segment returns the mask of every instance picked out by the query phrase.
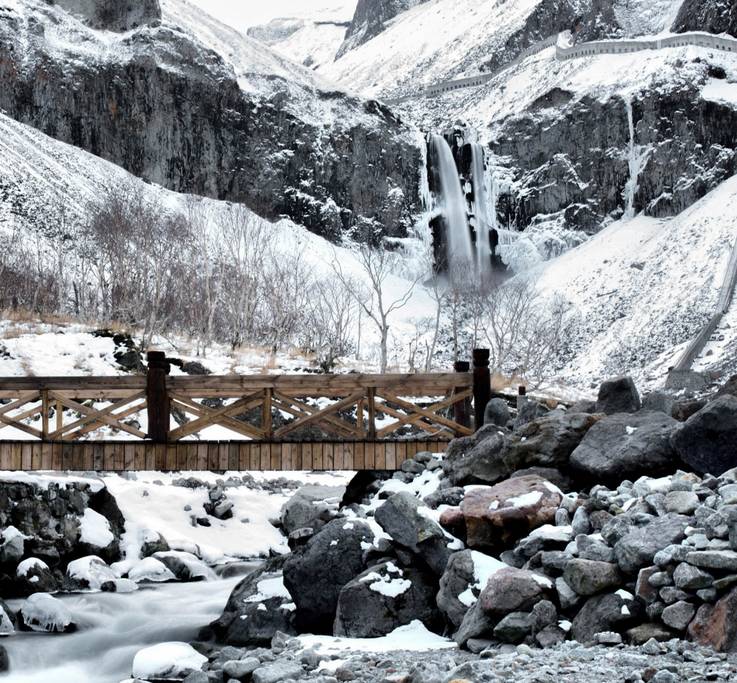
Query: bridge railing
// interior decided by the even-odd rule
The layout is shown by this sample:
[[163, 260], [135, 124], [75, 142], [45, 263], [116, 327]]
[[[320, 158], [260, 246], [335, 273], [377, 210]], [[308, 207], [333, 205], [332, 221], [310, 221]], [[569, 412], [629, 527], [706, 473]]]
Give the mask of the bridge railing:
[[425, 374], [333, 374], [214, 376], [170, 376], [168, 360], [162, 352], [149, 352], [147, 376], [80, 377], [22, 377], [0, 378], [0, 439], [20, 439], [52, 443], [120, 439], [168, 444], [202, 440], [235, 440], [268, 443], [326, 441], [446, 441], [473, 433], [483, 422], [483, 412], [491, 394], [487, 352], [477, 350], [473, 373], [469, 363], [457, 363], [454, 372]]

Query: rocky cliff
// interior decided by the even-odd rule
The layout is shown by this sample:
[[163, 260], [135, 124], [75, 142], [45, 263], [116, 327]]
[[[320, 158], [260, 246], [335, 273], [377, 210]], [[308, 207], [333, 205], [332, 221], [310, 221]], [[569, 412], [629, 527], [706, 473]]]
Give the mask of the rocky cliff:
[[50, 0], [49, 4], [57, 4], [73, 15], [81, 19], [88, 25], [94, 28], [121, 32], [126, 31], [145, 25], [160, 22], [161, 18], [161, 9], [158, 0], [140, 0], [119, 2], [115, 0]]
[[737, 4], [724, 0], [684, 0], [673, 26], [673, 32], [681, 32], [698, 30], [713, 33], [727, 33], [737, 37]]
[[429, 0], [359, 0], [354, 17], [348, 30], [344, 41], [337, 54], [337, 58], [358, 46], [364, 44], [383, 31], [386, 23], [402, 12], [410, 8], [428, 1]]
[[[173, 190], [244, 203], [268, 219], [286, 216], [331, 239], [346, 231], [379, 230], [395, 235], [403, 235], [419, 209], [420, 151], [411, 130], [387, 109], [319, 86], [301, 71], [272, 73], [265, 67], [253, 78], [267, 48], [257, 44], [235, 45], [226, 58], [239, 53], [242, 63], [236, 68], [171, 19], [117, 36], [92, 30], [60, 7], [26, 0], [0, 13], [0, 106], [12, 117], [117, 164], [141, 178]], [[89, 23], [98, 19], [104, 3], [71, 3], [64, 2], [77, 13], [94, 5], [95, 11], [85, 14]], [[116, 26], [142, 20], [142, 6], [131, 14], [113, 19]], [[242, 53], [254, 56], [249, 62]]]

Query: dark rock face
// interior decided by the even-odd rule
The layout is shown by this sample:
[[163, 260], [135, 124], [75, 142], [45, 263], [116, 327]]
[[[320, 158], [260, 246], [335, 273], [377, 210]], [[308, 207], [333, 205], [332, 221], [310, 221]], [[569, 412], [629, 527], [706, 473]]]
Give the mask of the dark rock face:
[[365, 569], [361, 544], [373, 541], [373, 533], [364, 522], [348, 522], [337, 518], [328, 524], [303, 547], [289, 555], [284, 565], [284, 582], [297, 607], [297, 622], [301, 631], [331, 633], [341, 589]]
[[459, 486], [473, 484], [495, 483], [511, 473], [508, 466], [503, 462], [502, 455], [506, 441], [506, 435], [495, 425], [490, 425], [483, 428], [473, 436], [460, 438], [452, 441], [447, 450], [442, 465], [445, 474], [453, 485]]
[[438, 629], [440, 617], [435, 600], [437, 586], [435, 577], [428, 573], [413, 568], [401, 569], [390, 562], [371, 567], [343, 587], [339, 596], [333, 633], [337, 636], [364, 638], [380, 637], [415, 620], [419, 620], [430, 629]]
[[669, 416], [659, 412], [642, 412], [634, 414], [618, 414], [605, 417], [592, 427], [570, 457], [571, 466], [578, 475], [587, 480], [615, 485], [626, 479], [634, 480], [643, 475], [656, 476], [677, 470], [677, 458], [669, 440], [679, 423]]
[[[421, 150], [408, 128], [378, 102], [362, 102], [341, 93], [323, 91], [276, 76], [269, 79], [263, 95], [242, 91], [231, 67], [215, 54], [181, 32], [165, 26], [132, 33], [121, 38], [123, 58], [108, 61], [96, 56], [93, 44], [89, 53], [62, 58], [45, 40], [45, 24], [55, 21], [51, 10], [38, 5], [38, 21], [24, 23], [14, 12], [0, 14], [0, 50], [6, 57], [0, 64], [0, 106], [7, 114], [59, 140], [72, 144], [125, 168], [135, 175], [173, 190], [243, 203], [269, 220], [286, 216], [333, 240], [347, 230], [356, 228], [358, 237], [379, 233], [403, 236], [419, 208]], [[317, 111], [329, 124], [318, 123]], [[15, 47], [23, 42], [23, 55]]]
[[672, 28], [673, 32], [704, 31], [717, 34], [722, 33], [727, 33], [733, 36], [737, 36], [737, 5], [731, 2], [722, 2], [718, 0], [685, 0], [681, 6]]
[[114, 0], [52, 0], [51, 4], [57, 4], [70, 13], [80, 18], [92, 28], [123, 32], [148, 24], [155, 24], [161, 20], [161, 10], [158, 0], [137, 0], [133, 2]]
[[689, 627], [689, 635], [700, 644], [709, 646], [720, 652], [737, 652], [737, 621], [734, 617], [737, 606], [737, 589], [734, 589], [714, 605], [705, 604], [700, 607]]
[[670, 545], [679, 543], [685, 536], [685, 530], [691, 520], [688, 516], [674, 514], [667, 514], [652, 521], [644, 526], [630, 530], [614, 546], [617, 561], [621, 570], [627, 573], [634, 573], [641, 568], [651, 564], [656, 553]]
[[613, 379], [603, 382], [599, 389], [596, 407], [597, 411], [610, 415], [618, 413], [630, 413], [638, 411], [641, 407], [641, 400], [635, 384], [631, 377], [618, 377]]
[[682, 460], [699, 473], [708, 473], [718, 476], [734, 466], [737, 461], [737, 397], [726, 394], [711, 402], [687, 420], [672, 436], [671, 443]]
[[594, 642], [596, 633], [608, 631], [618, 631], [626, 629], [628, 624], [636, 621], [638, 611], [636, 602], [624, 598], [618, 594], [605, 594], [591, 597], [584, 605], [573, 620], [571, 634], [574, 639], [585, 644]]
[[458, 597], [475, 582], [473, 554], [471, 550], [463, 550], [452, 555], [447, 565], [446, 570], [440, 580], [440, 586], [437, 596], [437, 604], [446, 619], [453, 627], [458, 628], [469, 608]]
[[358, 2], [354, 16], [343, 43], [339, 49], [336, 58], [340, 57], [349, 51], [367, 42], [383, 31], [386, 23], [394, 17], [412, 7], [429, 0], [358, 0]]
[[[295, 611], [287, 607], [290, 600], [280, 597], [267, 597], [256, 599], [249, 599], [259, 596], [259, 582], [280, 577], [284, 561], [284, 557], [277, 557], [269, 561], [247, 576], [238, 584], [231, 594], [222, 615], [210, 626], [218, 641], [232, 646], [269, 646], [272, 638], [278, 631], [289, 634], [295, 634]], [[266, 610], [259, 608], [260, 604], [266, 605]]]
[[[630, 104], [617, 97], [602, 102], [588, 95], [565, 103], [532, 105], [524, 112], [511, 116], [499, 124], [491, 152], [508, 159], [508, 169], [519, 185], [511, 194], [500, 195], [498, 207], [499, 219], [524, 228], [538, 214], [562, 216], [571, 228], [595, 233], [606, 216], [620, 218], [626, 205], [624, 191], [629, 175], [628, 158], [631, 141], [628, 109], [631, 105], [634, 144], [650, 148], [639, 174], [632, 209], [657, 217], [673, 216], [683, 211], [737, 171], [736, 140], [731, 132], [737, 124], [737, 112], [728, 105], [700, 98], [700, 83], [676, 79], [644, 93]], [[703, 64], [703, 79], [707, 78], [708, 66]]]

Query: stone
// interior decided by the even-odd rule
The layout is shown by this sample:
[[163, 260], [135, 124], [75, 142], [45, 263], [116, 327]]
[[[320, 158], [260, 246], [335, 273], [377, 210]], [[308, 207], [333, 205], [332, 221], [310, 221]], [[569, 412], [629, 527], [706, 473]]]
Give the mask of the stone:
[[646, 623], [634, 627], [627, 630], [625, 634], [628, 642], [634, 645], [644, 645], [643, 649], [645, 653], [650, 655], [659, 654], [661, 650], [660, 642], [668, 641], [674, 637], [674, 633], [663, 626], [664, 625], [653, 623]]
[[614, 646], [622, 644], [623, 640], [621, 634], [614, 632], [608, 631], [597, 633], [595, 637], [595, 642], [600, 645], [609, 646]]
[[436, 576], [442, 575], [450, 555], [447, 545], [447, 540], [442, 528], [435, 522], [420, 512], [421, 503], [410, 493], [405, 491], [390, 496], [375, 512], [375, 520], [394, 541], [419, 557]]
[[346, 491], [346, 487], [338, 487], [310, 485], [299, 488], [282, 507], [280, 514], [281, 525], [287, 535], [301, 528], [312, 528], [316, 531], [323, 527], [334, 515], [334, 510], [340, 502]]
[[248, 657], [244, 659], [226, 661], [223, 667], [223, 672], [231, 678], [243, 681], [250, 679], [251, 674], [259, 667], [261, 663], [257, 657]]
[[440, 489], [430, 494], [423, 499], [423, 503], [432, 509], [437, 509], [439, 506], [444, 505], [455, 507], [459, 506], [464, 497], [466, 491], [461, 487], [451, 487]]
[[684, 601], [678, 601], [664, 608], [661, 618], [666, 625], [678, 631], [684, 631], [694, 616], [696, 610], [692, 604]]
[[470, 605], [467, 600], [461, 601], [460, 596], [466, 594], [470, 587], [476, 583], [473, 553], [470, 549], [452, 554], [444, 572], [440, 579], [439, 588], [437, 595], [437, 604], [444, 617], [455, 630], [459, 627]]
[[650, 580], [660, 569], [656, 566], [650, 566], [639, 570], [635, 588], [635, 595], [645, 603], [652, 603], [658, 599], [658, 589], [652, 584]]
[[345, 585], [340, 591], [333, 631], [334, 636], [354, 638], [374, 638], [383, 636], [416, 620], [420, 621], [430, 630], [438, 629], [441, 619], [435, 599], [436, 591], [435, 577], [431, 574], [412, 568], [399, 568], [391, 561], [369, 568]]
[[639, 410], [642, 406], [639, 393], [632, 378], [623, 376], [608, 380], [602, 383], [599, 389], [596, 405], [597, 412], [604, 413], [610, 415], [617, 413], [633, 413]]
[[508, 567], [495, 572], [489, 579], [487, 584], [481, 592], [478, 603], [485, 614], [493, 618], [500, 618], [512, 612], [529, 610], [540, 600], [544, 599], [551, 591], [553, 586], [551, 581], [530, 571]]
[[566, 632], [557, 626], [548, 626], [535, 635], [535, 640], [541, 648], [545, 648], [554, 647], [565, 641], [566, 637]]
[[669, 438], [679, 424], [672, 418], [659, 412], [640, 412], [633, 414], [615, 414], [598, 421], [586, 434], [580, 444], [571, 454], [570, 463], [576, 474], [585, 481], [616, 485], [626, 479], [633, 480], [642, 475], [658, 476], [673, 470], [677, 459]]
[[[556, 488], [535, 475], [511, 479], [491, 487], [478, 487], [468, 491], [459, 508], [465, 522], [466, 544], [471, 548], [486, 551], [496, 552], [507, 547], [536, 528], [553, 522], [562, 497]], [[441, 517], [441, 523], [448, 529], [454, 528], [448, 522], [448, 516], [444, 513]]]
[[692, 565], [684, 562], [678, 565], [673, 573], [673, 577], [676, 587], [688, 591], [698, 590], [712, 586], [714, 579], [712, 575], [699, 569]]
[[555, 587], [558, 595], [558, 599], [563, 610], [574, 608], [581, 602], [581, 596], [574, 591], [566, 582], [562, 577], [558, 577], [555, 581]]
[[687, 553], [686, 562], [697, 567], [725, 571], [737, 571], [737, 551], [729, 550], [704, 550]]
[[525, 396], [518, 398], [517, 409], [517, 414], [514, 421], [514, 429], [517, 430], [534, 420], [544, 416], [549, 410], [546, 406], [539, 402]]
[[408, 459], [403, 462], [400, 467], [401, 471], [405, 473], [412, 474], [419, 474], [425, 471], [426, 467], [422, 464], [412, 459]]
[[689, 515], [693, 514], [699, 505], [700, 501], [698, 495], [692, 491], [670, 491], [665, 496], [665, 509], [669, 512], [680, 514]]
[[512, 612], [501, 619], [494, 628], [493, 632], [494, 638], [504, 643], [509, 643], [516, 644], [522, 642], [532, 631], [534, 620], [533, 616], [529, 613], [521, 612]]
[[143, 0], [129, 5], [111, 0], [56, 0], [56, 3], [72, 14], [80, 18], [92, 28], [123, 32], [148, 24], [157, 25], [161, 20], [161, 11], [158, 0]]
[[554, 603], [549, 600], [542, 600], [534, 605], [531, 613], [533, 617], [533, 632], [537, 632], [547, 627], [558, 624], [558, 612]]
[[362, 544], [373, 542], [374, 534], [365, 522], [337, 519], [330, 522], [303, 546], [289, 555], [284, 564], [283, 575], [285, 584], [297, 607], [297, 622], [299, 629], [319, 633], [331, 633], [341, 589], [365, 569]]
[[591, 536], [585, 535], [580, 535], [576, 537], [576, 544], [579, 558], [587, 560], [593, 560], [603, 562], [615, 562], [615, 557], [613, 548]]
[[733, 467], [737, 459], [737, 397], [730, 395], [723, 395], [708, 404], [691, 417], [672, 434], [671, 443], [683, 462], [701, 474], [709, 473], [718, 476]]
[[656, 553], [670, 545], [678, 543], [685, 537], [685, 530], [690, 521], [688, 517], [671, 513], [659, 518], [654, 519], [646, 525], [632, 529], [616, 542], [614, 547], [617, 561], [621, 570], [626, 573], [634, 573], [643, 567], [652, 564]]
[[511, 416], [508, 404], [504, 399], [496, 398], [492, 398], [487, 405], [484, 414], [484, 426], [489, 424], [501, 427], [506, 427], [510, 420]]
[[578, 594], [582, 596], [590, 596], [612, 587], [617, 586], [623, 581], [617, 565], [612, 563], [583, 559], [573, 559], [568, 562], [563, 575], [565, 582]]
[[278, 660], [274, 662], [258, 668], [252, 673], [252, 683], [281, 683], [288, 679], [300, 678], [303, 673], [303, 669], [300, 663], [293, 661]]
[[448, 446], [442, 465], [445, 475], [452, 485], [459, 486], [495, 483], [508, 476], [514, 471], [501, 457], [506, 443], [506, 436], [499, 428], [493, 425], [486, 425], [474, 435], [453, 440]]
[[737, 652], [737, 621], [734, 617], [737, 610], [737, 588], [733, 590], [722, 598], [714, 605], [704, 604], [698, 610], [688, 629], [689, 634], [693, 640], [702, 645], [711, 647], [720, 652]]
[[597, 595], [589, 598], [573, 619], [571, 630], [572, 637], [580, 643], [587, 644], [595, 642], [595, 634], [606, 631], [615, 631], [626, 630], [634, 621], [636, 624], [639, 614], [638, 603], [634, 600], [626, 599], [617, 593]]
[[295, 606], [290, 596], [284, 594], [280, 587], [283, 580], [282, 570], [285, 560], [283, 556], [268, 560], [238, 583], [232, 592], [220, 617], [208, 626], [219, 641], [231, 646], [245, 647], [270, 646], [272, 639], [277, 632], [297, 634]]

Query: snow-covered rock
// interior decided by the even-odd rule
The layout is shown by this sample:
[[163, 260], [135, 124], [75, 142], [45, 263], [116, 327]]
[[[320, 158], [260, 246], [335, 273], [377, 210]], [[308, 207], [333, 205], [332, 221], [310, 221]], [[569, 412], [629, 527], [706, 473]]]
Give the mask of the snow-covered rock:
[[135, 679], [152, 680], [182, 680], [193, 672], [202, 670], [202, 666], [207, 662], [207, 658], [199, 653], [187, 643], [177, 642], [169, 642], [155, 645], [138, 651], [134, 657], [131, 674]]
[[161, 561], [153, 557], [149, 557], [143, 559], [135, 564], [128, 572], [128, 578], [137, 583], [159, 583], [177, 580], [175, 574]]
[[64, 633], [75, 630], [77, 626], [73, 623], [71, 614], [62, 601], [46, 593], [35, 593], [27, 598], [23, 603], [19, 612], [20, 626], [28, 630], [53, 633]]

